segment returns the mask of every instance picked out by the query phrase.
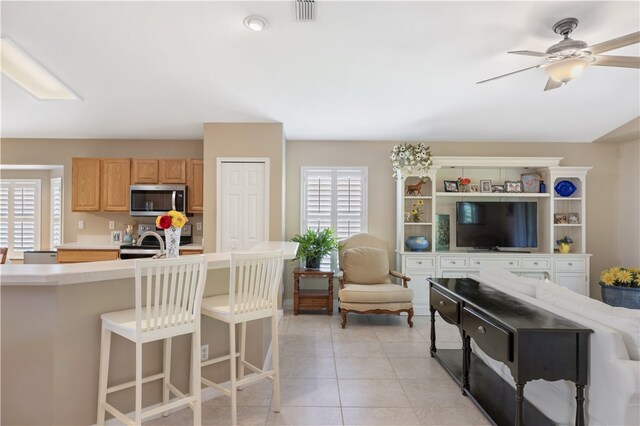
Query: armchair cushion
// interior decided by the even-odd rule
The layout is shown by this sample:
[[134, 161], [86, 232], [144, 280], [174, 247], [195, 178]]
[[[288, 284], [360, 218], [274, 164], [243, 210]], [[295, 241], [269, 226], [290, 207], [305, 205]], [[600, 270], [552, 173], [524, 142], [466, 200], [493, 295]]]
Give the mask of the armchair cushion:
[[344, 288], [339, 290], [340, 302], [355, 303], [380, 304], [393, 303], [412, 302], [413, 298], [413, 290], [406, 288], [399, 285], [391, 284], [345, 284]]
[[344, 251], [342, 257], [343, 262], [341, 266], [344, 271], [344, 283], [373, 284], [383, 284], [390, 283], [389, 270], [389, 261], [387, 252], [381, 249], [369, 247], [354, 247]]

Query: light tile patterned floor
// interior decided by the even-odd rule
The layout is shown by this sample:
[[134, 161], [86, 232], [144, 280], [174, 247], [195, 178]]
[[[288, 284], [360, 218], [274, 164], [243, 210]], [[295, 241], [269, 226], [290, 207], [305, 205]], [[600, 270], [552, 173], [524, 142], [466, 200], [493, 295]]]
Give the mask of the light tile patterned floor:
[[[346, 329], [340, 329], [340, 315], [306, 313], [296, 316], [286, 312], [280, 326], [280, 339], [282, 406], [280, 414], [272, 411], [272, 391], [270, 382], [262, 381], [240, 392], [238, 406], [238, 423], [244, 425], [485, 425], [490, 424], [468, 398], [462, 396], [458, 387], [437, 362], [429, 356], [429, 317], [414, 317], [414, 328], [408, 328], [405, 316], [381, 315], [350, 315]], [[203, 425], [224, 425], [230, 423], [229, 399], [223, 396], [203, 403]], [[461, 342], [457, 329], [437, 321], [437, 340], [439, 348], [460, 348]], [[192, 425], [192, 410], [186, 409], [166, 417], [149, 421], [147, 425]]]

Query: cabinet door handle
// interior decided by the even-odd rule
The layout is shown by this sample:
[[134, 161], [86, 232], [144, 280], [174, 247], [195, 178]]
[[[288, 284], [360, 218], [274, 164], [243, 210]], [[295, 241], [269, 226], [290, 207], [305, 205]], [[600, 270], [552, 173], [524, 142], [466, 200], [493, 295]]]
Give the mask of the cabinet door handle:
[[486, 330], [483, 326], [479, 326], [478, 328], [478, 332], [482, 334], [486, 334]]
[[568, 266], [573, 266], [572, 262], [570, 262], [569, 261]]
[[538, 262], [533, 262], [534, 265], [538, 265]]
[[511, 260], [511, 262], [509, 262], [509, 265], [513, 265], [514, 264]]
[[451, 261], [451, 264], [455, 265], [457, 263], [455, 261]]
[[474, 262], [478, 265], [481, 263], [478, 261]]
[[445, 302], [443, 301], [439, 301], [439, 306], [443, 307], [445, 306]]
[[422, 261], [418, 261], [417, 264], [421, 265], [422, 263]]

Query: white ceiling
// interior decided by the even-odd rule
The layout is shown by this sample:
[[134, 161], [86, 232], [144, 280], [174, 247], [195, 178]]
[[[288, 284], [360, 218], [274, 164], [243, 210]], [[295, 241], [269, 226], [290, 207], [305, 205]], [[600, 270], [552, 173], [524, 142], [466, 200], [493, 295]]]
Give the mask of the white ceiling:
[[[580, 78], [559, 89], [543, 93], [546, 76], [539, 68], [479, 86], [474, 82], [539, 63], [538, 58], [505, 54], [509, 50], [544, 50], [561, 39], [550, 30], [555, 21], [572, 15], [582, 22], [572, 37], [593, 44], [640, 30], [640, 2], [337, 2], [317, 0], [317, 23], [294, 22], [294, 2], [1, 2], [2, 35], [10, 38], [84, 99], [80, 101], [39, 102], [2, 75], [1, 112], [3, 137], [86, 138], [202, 138], [202, 122], [282, 121], [288, 139], [467, 141], [592, 141], [640, 115], [640, 70], [590, 66]], [[251, 13], [266, 16], [271, 26], [260, 34], [243, 28], [242, 20]], [[610, 53], [640, 56], [640, 47], [636, 44]]]

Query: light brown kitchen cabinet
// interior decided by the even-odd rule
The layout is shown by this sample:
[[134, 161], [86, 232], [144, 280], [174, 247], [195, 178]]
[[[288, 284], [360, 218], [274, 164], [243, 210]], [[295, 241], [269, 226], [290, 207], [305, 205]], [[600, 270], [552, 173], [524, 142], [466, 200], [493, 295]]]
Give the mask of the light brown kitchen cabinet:
[[72, 211], [77, 212], [100, 211], [101, 160], [98, 158], [72, 158]]
[[203, 160], [194, 159], [189, 161], [187, 177], [188, 197], [188, 212], [193, 213], [203, 213]]
[[186, 184], [186, 180], [187, 160], [183, 159], [161, 159], [159, 162], [159, 181], [163, 184]]
[[101, 208], [102, 211], [125, 212], [129, 212], [129, 192], [131, 163], [129, 159], [122, 159], [112, 158], [112, 159], [102, 159]]
[[119, 249], [65, 249], [59, 248], [57, 251], [57, 263], [78, 263], [99, 261], [116, 260], [119, 258]]
[[203, 250], [201, 249], [181, 249], [179, 250], [179, 254], [180, 256], [189, 255], [196, 255], [203, 254]]
[[131, 169], [131, 184], [155, 184], [159, 183], [159, 163], [157, 159], [133, 159]]

